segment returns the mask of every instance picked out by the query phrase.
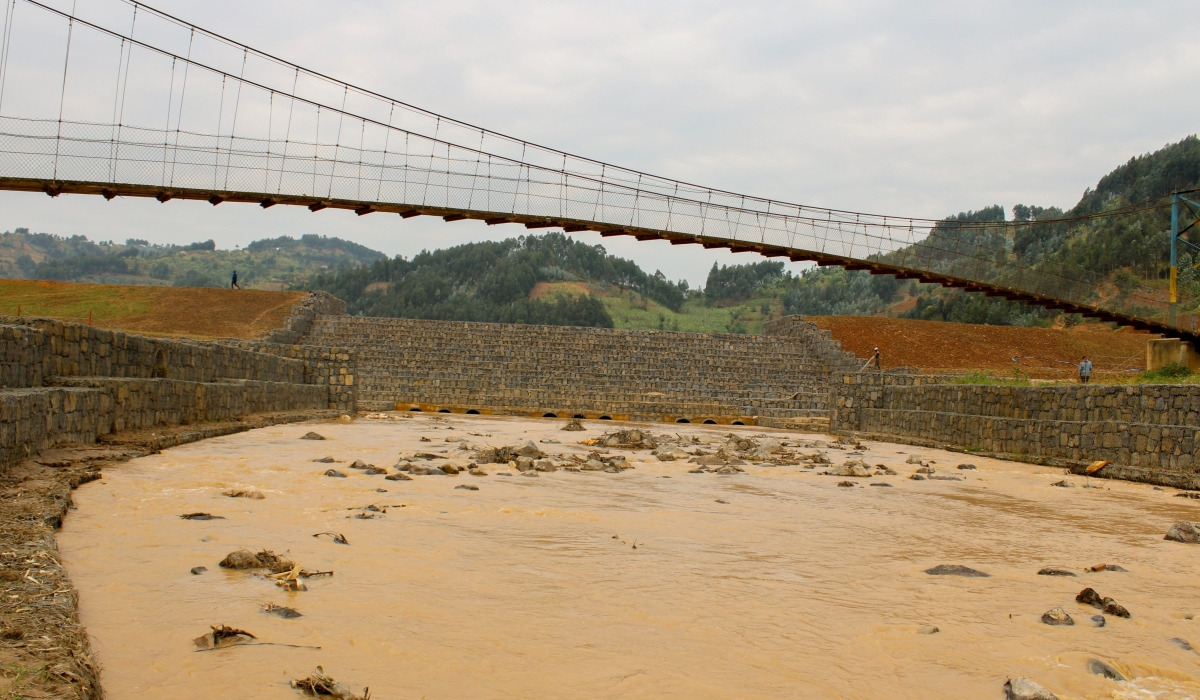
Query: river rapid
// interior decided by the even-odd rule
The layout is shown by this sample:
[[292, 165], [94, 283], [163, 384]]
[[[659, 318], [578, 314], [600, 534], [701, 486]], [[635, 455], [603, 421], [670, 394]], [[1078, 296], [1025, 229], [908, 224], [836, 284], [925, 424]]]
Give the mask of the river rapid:
[[[79, 487], [58, 542], [111, 700], [301, 697], [288, 683], [321, 665], [328, 674], [377, 700], [477, 698], [1000, 698], [1006, 677], [1030, 677], [1063, 698], [1200, 698], [1200, 653], [1182, 648], [1172, 637], [1200, 645], [1199, 546], [1162, 540], [1176, 520], [1200, 520], [1200, 502], [1140, 484], [1068, 476], [1070, 489], [1050, 486], [1063, 479], [1062, 470], [886, 443], [866, 443], [865, 462], [890, 466], [899, 475], [853, 479], [853, 489], [801, 466], [745, 465], [741, 474], [687, 473], [694, 464], [658, 461], [646, 451], [621, 451], [635, 468], [621, 473], [556, 471], [529, 478], [500, 464], [486, 465], [489, 476], [419, 476], [392, 482], [347, 467], [354, 458], [392, 470], [398, 454], [445, 450], [460, 465], [471, 460], [453, 439], [493, 447], [535, 441], [544, 452], [585, 454], [594, 448], [577, 444], [617, 425], [587, 421], [587, 432], [562, 432], [562, 420], [423, 415], [411, 418], [276, 426], [179, 447], [108, 469], [102, 480]], [[307, 569], [335, 571], [306, 581], [307, 591], [289, 593], [257, 573], [221, 569], [216, 563], [238, 548], [284, 552]], [[198, 651], [192, 640], [219, 623], [248, 630], [260, 641], [320, 648], [267, 645]], [[1089, 618], [1101, 612], [1074, 600], [1084, 586], [1113, 598], [1133, 614], [1095, 629]], [[648, 426], [651, 431], [724, 440], [729, 426]], [[911, 454], [934, 460], [937, 473], [964, 477], [962, 481], [912, 480]], [[805, 445], [830, 438], [749, 427], [731, 430]], [[962, 564], [991, 574], [988, 578], [930, 576], [924, 570], [940, 564]], [[1102, 659], [1130, 679], [1121, 683], [1088, 673], [1089, 660]], [[1060, 605], [1075, 619], [1075, 626], [1045, 626], [1040, 615]], [[287, 620], [261, 611], [265, 603], [294, 607], [303, 617]], [[262, 500], [222, 496], [229, 488], [261, 491]], [[1045, 565], [1069, 568], [1076, 577], [1036, 575]], [[224, 520], [184, 521], [179, 515], [201, 510]], [[1127, 573], [1084, 571], [1099, 563], [1119, 564]], [[824, 448], [835, 466], [851, 452]], [[348, 546], [314, 533], [344, 533]], [[387, 512], [357, 518], [369, 504]], [[310, 429], [329, 439], [299, 440]], [[313, 463], [328, 454], [342, 463]], [[347, 478], [323, 476], [332, 466]], [[955, 470], [965, 460], [977, 470]]]

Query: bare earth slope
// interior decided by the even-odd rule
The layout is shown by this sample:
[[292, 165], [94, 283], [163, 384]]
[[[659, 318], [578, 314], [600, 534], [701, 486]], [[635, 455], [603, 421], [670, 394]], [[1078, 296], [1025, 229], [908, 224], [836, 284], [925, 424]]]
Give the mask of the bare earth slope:
[[884, 368], [902, 366], [920, 368], [923, 372], [985, 370], [997, 374], [1012, 374], [1014, 356], [1020, 358], [1021, 371], [1040, 377], [1066, 376], [1073, 373], [1073, 365], [1086, 353], [1090, 356], [1098, 372], [1144, 367], [1145, 341], [1159, 336], [1125, 330], [1116, 331], [1094, 324], [1067, 329], [1054, 329], [980, 325], [877, 317], [815, 316], [806, 319], [832, 332], [832, 337], [841, 342], [843, 348], [864, 359], [869, 358], [876, 346], [881, 350]]
[[201, 337], [251, 338], [271, 329], [281, 327], [294, 306], [305, 293], [256, 290], [80, 284], [59, 282], [0, 279], [0, 315], [44, 316], [87, 323], [90, 312], [92, 325], [154, 335]]

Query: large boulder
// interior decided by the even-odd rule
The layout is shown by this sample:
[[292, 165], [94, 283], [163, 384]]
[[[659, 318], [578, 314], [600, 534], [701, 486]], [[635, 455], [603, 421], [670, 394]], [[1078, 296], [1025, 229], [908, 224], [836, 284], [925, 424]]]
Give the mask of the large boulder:
[[1075, 624], [1073, 618], [1061, 607], [1056, 607], [1049, 610], [1042, 615], [1041, 620], [1044, 624], [1055, 626], [1072, 626]]
[[1057, 696], [1035, 682], [1025, 678], [1009, 678], [1004, 687], [1006, 695], [1006, 700], [1059, 700]]
[[1200, 531], [1194, 523], [1187, 521], [1179, 521], [1172, 525], [1163, 539], [1167, 540], [1188, 543], [1200, 543]]
[[845, 477], [867, 477], [872, 476], [872, 471], [865, 463], [860, 460], [848, 460], [840, 466], [831, 468], [826, 473], [830, 475]]
[[545, 457], [545, 454], [532, 441], [528, 441], [514, 452], [515, 454], [522, 457], [534, 458], [535, 459]]

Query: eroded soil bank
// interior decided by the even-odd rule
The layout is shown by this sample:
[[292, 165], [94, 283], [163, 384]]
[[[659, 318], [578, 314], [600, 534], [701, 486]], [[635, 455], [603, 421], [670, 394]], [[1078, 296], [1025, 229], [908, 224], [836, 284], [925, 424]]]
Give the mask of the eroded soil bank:
[[[1066, 476], [1056, 469], [978, 458], [975, 470], [957, 470], [963, 455], [883, 443], [834, 447], [830, 438], [742, 427], [736, 437], [784, 442], [781, 451], [736, 449], [725, 426], [644, 426], [681, 459], [660, 462], [650, 451], [578, 444], [621, 426], [595, 421], [579, 432], [562, 432], [563, 421], [427, 415], [410, 418], [276, 426], [179, 447], [128, 462], [81, 486], [58, 542], [110, 698], [299, 698], [288, 683], [321, 665], [328, 674], [378, 698], [938, 698], [999, 697], [1006, 677], [1028, 676], [1066, 698], [1190, 698], [1200, 695], [1199, 655], [1179, 642], [1200, 643], [1200, 604], [1194, 589], [1200, 546], [1162, 540], [1173, 521], [1200, 520], [1200, 503], [1147, 485]], [[407, 475], [441, 463], [466, 466], [483, 447], [520, 446], [531, 439], [556, 469], [529, 477], [505, 464], [480, 464], [488, 476], [463, 473], [387, 480], [399, 458], [414, 465]], [[308, 590], [290, 593], [259, 573], [221, 569], [217, 562], [239, 548], [284, 552], [304, 568], [335, 573], [303, 580]], [[198, 652], [192, 640], [219, 623], [250, 631], [264, 644]], [[828, 466], [799, 460], [819, 451], [836, 466], [857, 458], [898, 472], [867, 477], [820, 475]], [[1102, 629], [1090, 621], [1102, 612], [1074, 600], [1086, 586], [1128, 608], [1130, 619], [1108, 615]], [[694, 473], [692, 459], [713, 462], [719, 448], [742, 456], [739, 473]], [[988, 573], [989, 577], [931, 576], [926, 568], [955, 563]], [[623, 455], [632, 469], [575, 470], [596, 450], [604, 466]], [[1042, 614], [1060, 605], [1077, 623], [1071, 627], [1042, 624]], [[1088, 671], [1092, 659], [1104, 661], [1130, 680], [1116, 682]], [[934, 479], [912, 480], [914, 455], [932, 462]], [[262, 611], [267, 603], [295, 608], [302, 616], [288, 619]], [[262, 499], [224, 497], [230, 490], [261, 491]], [[1037, 575], [1048, 565], [1069, 569], [1075, 576]], [[200, 511], [223, 519], [186, 521], [178, 516]], [[383, 475], [351, 467], [354, 459], [378, 466]], [[1120, 565], [1126, 572], [1084, 570], [1100, 563]], [[324, 441], [299, 439], [310, 430], [326, 436]]]

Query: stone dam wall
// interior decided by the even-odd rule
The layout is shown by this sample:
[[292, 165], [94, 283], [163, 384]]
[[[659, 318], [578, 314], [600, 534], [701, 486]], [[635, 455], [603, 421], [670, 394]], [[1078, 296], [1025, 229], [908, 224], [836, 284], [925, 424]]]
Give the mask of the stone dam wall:
[[830, 431], [865, 438], [949, 448], [1007, 458], [1064, 467], [1080, 473], [1090, 462], [1111, 461], [1097, 476], [1134, 480], [1189, 489], [1200, 489], [1200, 385], [1128, 385], [1008, 386], [948, 384], [942, 376], [865, 372], [843, 376], [835, 394]]
[[343, 348], [292, 346], [263, 342], [205, 342], [152, 338], [48, 319], [0, 317], [0, 469], [41, 451], [64, 443], [92, 444], [101, 436], [124, 430], [229, 419], [256, 413], [322, 410], [344, 412], [355, 411], [355, 367], [353, 351]]
[[410, 410], [621, 419], [675, 422], [737, 423], [825, 429], [829, 411], [831, 379], [861, 364], [813, 324], [792, 316], [775, 323], [762, 335], [709, 334], [318, 315], [300, 343], [353, 348], [358, 361], [358, 406], [370, 410]]

